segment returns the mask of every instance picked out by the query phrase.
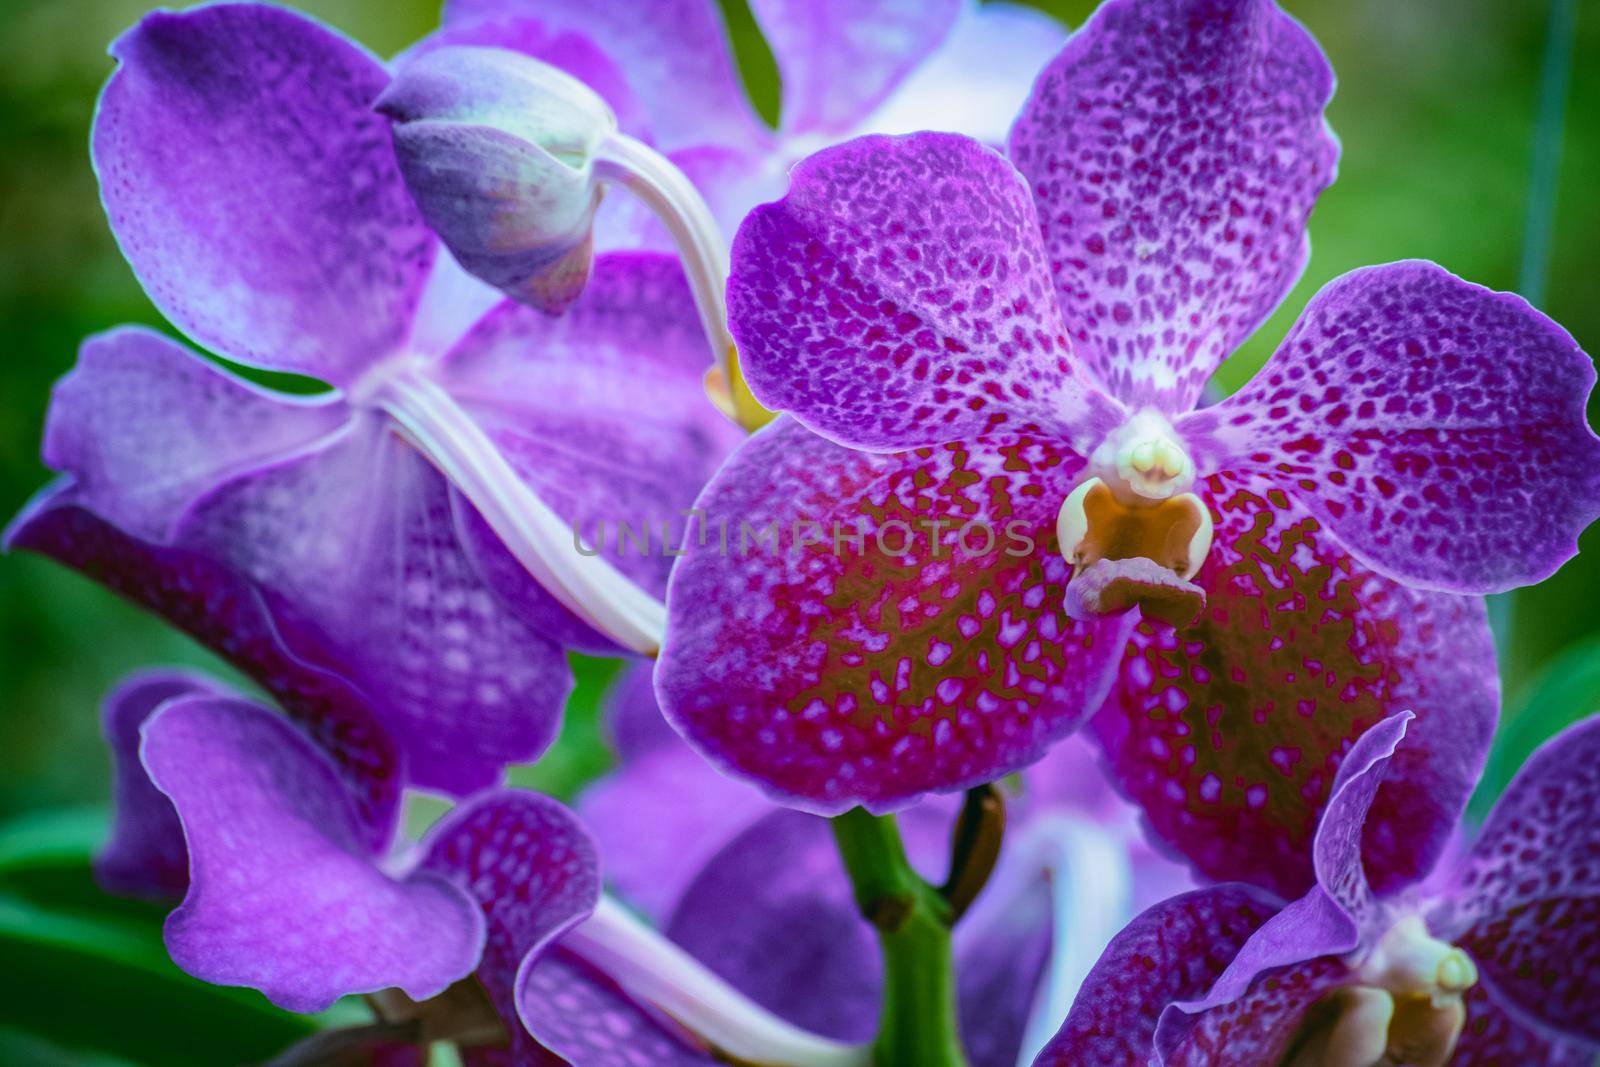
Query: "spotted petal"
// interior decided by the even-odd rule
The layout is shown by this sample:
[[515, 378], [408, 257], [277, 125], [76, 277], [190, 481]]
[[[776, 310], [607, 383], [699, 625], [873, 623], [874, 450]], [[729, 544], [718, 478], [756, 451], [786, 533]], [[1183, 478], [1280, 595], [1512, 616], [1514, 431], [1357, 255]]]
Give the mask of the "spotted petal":
[[1054, 545], [1055, 517], [1082, 460], [1048, 441], [1007, 436], [893, 455], [868, 454], [833, 445], [785, 419], [754, 436], [729, 461], [700, 498], [708, 537], [691, 541], [668, 586], [669, 631], [657, 669], [657, 691], [668, 718], [720, 768], [755, 781], [788, 804], [833, 813], [860, 802], [879, 810], [898, 807], [927, 791], [951, 791], [995, 778], [1039, 758], [1048, 744], [1071, 731], [1099, 706], [1128, 623], [1075, 624], [1061, 609], [1069, 569]]
[[396, 167], [386, 121], [368, 107], [389, 80], [380, 62], [357, 46], [303, 16], [270, 5], [232, 4], [150, 14], [111, 47], [121, 66], [103, 90], [91, 145], [107, 214], [124, 253], [157, 306], [193, 339], [237, 361], [347, 384], [366, 366], [403, 346], [434, 246]]
[[1596, 377], [1592, 363], [1565, 331], [1517, 296], [1469, 284], [1430, 262], [1410, 261], [1356, 271], [1330, 283], [1314, 298], [1275, 356], [1241, 392], [1179, 423], [1204, 469], [1246, 469], [1268, 474], [1296, 496], [1350, 552], [1374, 569], [1415, 586], [1467, 593], [1494, 592], [1543, 580], [1576, 552], [1578, 534], [1600, 514], [1600, 441], [1588, 426], [1584, 404]]
[[114, 821], [109, 841], [95, 858], [95, 880], [110, 893], [161, 900], [182, 898], [188, 884], [188, 857], [181, 825], [169, 799], [151, 783], [139, 759], [140, 731], [145, 721], [166, 702], [179, 697], [218, 693], [213, 681], [200, 674], [178, 670], [149, 670], [129, 676], [107, 697], [102, 708], [102, 726], [113, 760]]
[[1466, 993], [1467, 1019], [1451, 1061], [1452, 1067], [1502, 1067], [1509, 1064], [1537, 1064], [1541, 1067], [1594, 1067], [1600, 1049], [1586, 1043], [1563, 1040], [1520, 1022], [1496, 1001], [1496, 996], [1481, 982]]
[[[494, 782], [505, 763], [535, 759], [554, 737], [571, 674], [559, 647], [505, 599], [524, 592], [522, 584], [500, 588], [490, 573], [517, 573], [511, 565], [492, 572], [463, 547], [476, 514], [432, 466], [388, 428], [379, 415], [362, 414], [342, 434], [318, 448], [227, 481], [196, 503], [174, 532], [178, 543], [221, 560], [288, 601], [329, 645], [327, 663], [372, 695], [417, 784], [460, 793]], [[299, 628], [285, 630], [292, 645], [303, 637]], [[565, 612], [546, 598], [551, 613]]]
[[142, 759], [152, 781], [170, 798], [182, 822], [190, 858], [189, 893], [165, 923], [166, 944], [177, 965], [208, 982], [256, 987], [278, 1006], [301, 1012], [323, 1010], [340, 996], [397, 987], [418, 1001], [436, 994], [473, 969], [483, 943], [483, 923], [470, 898], [435, 875], [417, 874], [400, 882], [381, 872], [363, 843], [359, 816], [333, 765], [308, 739], [266, 709], [238, 699], [191, 696], [168, 704], [145, 725]]
[[589, 1067], [712, 1067], [724, 1061], [691, 1039], [684, 1030], [637, 1002], [601, 971], [558, 944], [528, 962], [519, 980], [518, 995], [523, 1022], [542, 1045], [558, 1053], [564, 1061]]
[[[6, 546], [39, 552], [75, 569], [155, 613], [222, 656], [263, 687], [338, 766], [361, 819], [364, 840], [374, 852], [387, 846], [395, 829], [404, 774], [402, 759], [367, 698], [342, 678], [314, 664], [332, 656], [290, 604], [209, 557], [183, 549], [152, 544], [132, 537], [76, 502], [73, 488], [66, 484], [47, 492], [22, 513], [6, 534]], [[297, 652], [291, 652], [281, 633], [286, 626], [298, 632]]]
[[1323, 996], [1348, 981], [1349, 970], [1341, 960], [1325, 957], [1265, 974], [1243, 996], [1200, 1015], [1180, 1046], [1162, 1059], [1166, 1067], [1252, 1067], [1283, 1063], [1308, 1012]]
[[1313, 38], [1270, 0], [1108, 0], [1042, 73], [1010, 134], [1010, 155], [1032, 185], [1066, 325], [1079, 354], [1111, 392], [1133, 408], [1148, 403], [1174, 413], [1190, 408], [1213, 370], [1270, 314], [1300, 276], [1309, 254], [1305, 223], [1316, 197], [1333, 179], [1338, 149], [1322, 115], [1333, 88], [1332, 72]]
[[830, 438], [862, 449], [893, 450], [951, 442], [1003, 429], [1045, 426], [1085, 451], [1118, 422], [1116, 406], [1085, 383], [1064, 338], [1027, 185], [1003, 157], [974, 141], [954, 134], [863, 137], [818, 153], [795, 167], [788, 196], [750, 212], [735, 239], [728, 294], [730, 323], [748, 383], [758, 399]]
[[1401, 709], [1416, 712], [1405, 747], [1392, 759], [1365, 828], [1366, 873], [1379, 893], [1409, 883], [1431, 868], [1455, 826], [1482, 766], [1499, 707], [1493, 648], [1481, 601], [1410, 590], [1366, 570], [1343, 553], [1292, 498], [1262, 482], [1229, 476], [1204, 483], [1216, 526], [1215, 546], [1197, 579], [1209, 598], [1199, 622], [1183, 632], [1141, 626], [1130, 643], [1114, 701], [1094, 722], [1116, 782], [1146, 813], [1155, 834], [1187, 857], [1204, 876], [1252, 881], [1293, 900], [1312, 885], [1311, 845], [1317, 822], [1344, 755], [1367, 728]]
[[[737, 429], [706, 400], [702, 379], [709, 361], [706, 340], [677, 260], [666, 255], [617, 253], [600, 257], [584, 294], [564, 315], [554, 318], [508, 301], [482, 320], [447, 356], [438, 372], [439, 380], [485, 430], [524, 480], [571, 525], [585, 546], [599, 549], [626, 573], [658, 595], [664, 592], [667, 572], [687, 522], [685, 513], [718, 463], [738, 440]], [[648, 549], [622, 537], [620, 525], [647, 533]]]
[[544, 946], [593, 912], [600, 895], [599, 861], [593, 841], [571, 812], [554, 800], [529, 792], [498, 790], [480, 794], [451, 812], [429, 835], [423, 846], [422, 869], [465, 888], [487, 919], [487, 940], [477, 974], [511, 1033], [511, 1050], [516, 1062], [542, 1063], [541, 1053], [519, 1021], [516, 994], [519, 970], [531, 967]]
[[1107, 947], [1080, 991], [1058, 1034], [1035, 1060], [1035, 1067], [1078, 1067], [1085, 1064], [1145, 1064], [1153, 1057], [1157, 1022], [1167, 1004], [1201, 995], [1222, 972], [1242, 944], [1277, 908], [1265, 895], [1247, 886], [1229, 884], [1193, 891], [1157, 904], [1133, 920]]
[[852, 131], [922, 59], [932, 52], [950, 31], [962, 10], [962, 0], [752, 0], [751, 7], [777, 60], [783, 91], [781, 119], [785, 132], [842, 134]]
[[1575, 1040], [1600, 1045], [1600, 825], [1593, 816], [1600, 801], [1600, 717], [1591, 718], [1562, 732], [1539, 749], [1521, 769], [1485, 823], [1460, 872], [1459, 887], [1435, 921], [1473, 957], [1496, 1000], [1508, 1011]]

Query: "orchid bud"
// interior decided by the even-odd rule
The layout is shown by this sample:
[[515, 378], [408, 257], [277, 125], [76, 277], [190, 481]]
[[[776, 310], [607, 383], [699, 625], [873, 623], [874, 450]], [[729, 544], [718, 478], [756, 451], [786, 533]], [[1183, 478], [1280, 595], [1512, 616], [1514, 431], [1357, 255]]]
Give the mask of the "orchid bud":
[[399, 166], [420, 211], [464, 268], [514, 299], [553, 313], [566, 308], [581, 292], [592, 262], [592, 223], [601, 193], [594, 169], [596, 151], [617, 129], [616, 117], [604, 100], [586, 85], [561, 70], [518, 53], [497, 48], [451, 46], [429, 51], [406, 63], [374, 107], [390, 119]]

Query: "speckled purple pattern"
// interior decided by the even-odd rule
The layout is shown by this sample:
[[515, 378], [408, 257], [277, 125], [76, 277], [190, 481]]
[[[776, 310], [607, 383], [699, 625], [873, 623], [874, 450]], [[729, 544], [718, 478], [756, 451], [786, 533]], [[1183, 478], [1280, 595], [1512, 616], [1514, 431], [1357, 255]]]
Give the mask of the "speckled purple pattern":
[[1282, 1062], [1307, 1011], [1324, 995], [1345, 982], [1349, 975], [1348, 967], [1338, 959], [1321, 958], [1264, 975], [1244, 996], [1208, 1011], [1197, 1020], [1184, 1041], [1164, 1062], [1166, 1067], [1261, 1067]]
[[1240, 885], [1222, 885], [1175, 896], [1143, 912], [1110, 943], [1084, 984], [1058, 1034], [1035, 1060], [1035, 1067], [1084, 1067], [1091, 1064], [1143, 1067], [1151, 1057], [1158, 1018], [1168, 1002], [1200, 996], [1223, 971], [1239, 947], [1276, 909], [1276, 905], [1256, 890]]
[[1093, 722], [1115, 782], [1146, 812], [1152, 830], [1208, 877], [1251, 881], [1293, 899], [1312, 885], [1311, 841], [1340, 761], [1364, 730], [1399, 710], [1415, 711], [1408, 745], [1395, 757], [1366, 829], [1369, 877], [1382, 892], [1432, 867], [1475, 784], [1499, 710], [1493, 646], [1481, 601], [1412, 590], [1367, 571], [1329, 541], [1316, 520], [1269, 482], [1229, 475], [1202, 483], [1217, 526], [1213, 549], [1196, 581], [1208, 590], [1208, 604], [1196, 626], [1181, 632], [1141, 625], [1129, 645], [1113, 701]]
[[185, 900], [165, 921], [165, 939], [173, 961], [190, 974], [215, 984], [251, 986], [288, 1011], [323, 1011], [340, 996], [397, 987], [418, 1001], [434, 995], [473, 970], [484, 942], [483, 922], [470, 897], [442, 879], [422, 872], [399, 882], [381, 871], [364, 845], [360, 818], [332, 763], [304, 735], [263, 707], [230, 697], [192, 696], [167, 703], [145, 724], [141, 756], [152, 781], [170, 798], [182, 822], [190, 857], [190, 884]]
[[524, 18], [538, 22], [551, 34], [573, 33], [590, 39], [624, 72], [645, 113], [648, 129], [657, 146], [668, 151], [703, 143], [760, 144], [768, 138], [765, 128], [747, 102], [716, 0], [652, 0], [644, 5], [634, 0], [447, 0], [443, 17], [445, 29], [452, 32], [483, 24]]
[[[1129, 619], [1093, 625], [1072, 623], [1060, 609], [1069, 568], [1054, 545], [1055, 516], [1081, 460], [1046, 441], [999, 435], [980, 441], [885, 456], [835, 446], [785, 418], [755, 436], [724, 466], [697, 503], [709, 515], [707, 544], [692, 543], [668, 587], [669, 628], [657, 669], [657, 692], [668, 718], [717, 765], [809, 811], [837, 812], [859, 802], [880, 810], [903, 805], [927, 790], [949, 791], [995, 778], [1033, 761], [1098, 707], [1119, 655]], [[863, 550], [831, 543], [835, 522], [844, 535], [861, 530]], [[771, 522], [778, 524], [777, 546], [756, 540]], [[794, 523], [815, 522], [821, 543], [799, 544], [811, 528]], [[926, 521], [943, 520], [936, 551]], [[977, 521], [963, 543], [962, 524]], [[727, 522], [726, 556], [719, 530]]]
[[496, 781], [504, 763], [534, 760], [554, 738], [571, 675], [560, 648], [510, 610], [461, 544], [464, 504], [438, 471], [388, 429], [379, 416], [368, 414], [323, 447], [228, 480], [193, 505], [174, 533], [177, 543], [214, 556], [288, 600], [339, 648], [338, 668], [376, 700], [391, 733], [407, 754], [411, 781], [461, 794]]
[[570, 1062], [585, 1067], [713, 1067], [722, 1062], [671, 1020], [656, 1014], [637, 1003], [603, 973], [558, 945], [529, 962], [518, 990], [524, 1022], [538, 1040]]
[[1321, 114], [1333, 88], [1332, 72], [1316, 42], [1270, 0], [1108, 0], [1045, 69], [1011, 131], [1009, 153], [1033, 187], [1055, 284], [1077, 353], [1115, 396], [1133, 406], [1150, 403], [1172, 413], [1189, 408], [1212, 372], [1280, 302], [1298, 278], [1309, 255], [1305, 221], [1319, 192], [1333, 179], [1338, 148]]
[[[435, 377], [485, 430], [519, 474], [544, 501], [625, 573], [658, 596], [663, 595], [673, 550], [685, 533], [685, 513], [720, 461], [740, 440], [738, 429], [707, 402], [702, 382], [708, 361], [705, 337], [676, 258], [650, 253], [615, 253], [600, 257], [582, 298], [558, 319], [507, 301], [488, 315], [446, 355]], [[631, 540], [619, 551], [619, 523], [633, 530], [649, 525], [652, 549], [646, 554]]]
[[[75, 503], [71, 486], [63, 486], [38, 499], [7, 531], [6, 547], [39, 552], [77, 570], [157, 614], [220, 655], [262, 686], [339, 766], [359, 812], [366, 844], [376, 852], [389, 844], [398, 818], [403, 761], [367, 698], [340, 677], [314, 664], [326, 657], [315, 634], [286, 602], [201, 554], [140, 542]], [[298, 632], [297, 652], [290, 652], [281, 632], [286, 625]]]
[[1600, 1052], [1595, 1046], [1584, 1043], [1567, 1041], [1529, 1026], [1513, 1017], [1498, 1003], [1482, 982], [1466, 993], [1468, 1017], [1451, 1062], [1451, 1067], [1506, 1067], [1510, 1065], [1534, 1065], [1541, 1067], [1593, 1067]]
[[43, 461], [53, 469], [73, 473], [78, 498], [135, 536], [150, 540], [164, 540], [182, 509], [199, 494], [223, 478], [268, 457], [295, 450], [335, 430], [347, 416], [347, 408], [327, 397], [302, 399], [269, 392], [233, 376], [222, 374], [178, 343], [144, 327], [122, 326], [84, 341], [75, 368], [53, 386], [42, 448]]
[[125, 255], [154, 301], [171, 320], [196, 340], [237, 361], [346, 383], [372, 362], [399, 349], [435, 246], [396, 168], [387, 122], [368, 108], [389, 78], [376, 58], [303, 16], [277, 7], [240, 3], [150, 14], [112, 46], [120, 65], [101, 97], [94, 128], [93, 155], [109, 220]]
[[167, 701], [181, 696], [217, 693], [213, 681], [198, 673], [171, 669], [154, 669], [131, 674], [107, 697], [102, 706], [102, 729], [111, 755], [113, 776], [113, 823], [108, 841], [94, 859], [95, 881], [109, 893], [159, 900], [181, 899], [188, 885], [188, 857], [181, 824], [167, 796], [153, 786], [139, 759], [140, 729], [147, 718]]
[[1563, 731], [1532, 756], [1497, 803], [1462, 866], [1455, 891], [1436, 922], [1459, 937], [1499, 1000], [1548, 1026], [1600, 1046], [1600, 818], [1600, 716]]
[[780, 118], [785, 133], [812, 132], [837, 135], [850, 132], [948, 34], [962, 11], [963, 0], [751, 0], [750, 6], [777, 61], [783, 92]]
[[1412, 261], [1360, 269], [1332, 282], [1313, 299], [1274, 357], [1241, 392], [1180, 422], [1179, 430], [1194, 445], [1201, 470], [1249, 469], [1268, 474], [1298, 498], [1351, 553], [1376, 570], [1416, 586], [1468, 593], [1495, 592], [1540, 581], [1576, 552], [1577, 534], [1600, 514], [1600, 441], [1586, 424], [1585, 401], [1596, 379], [1592, 363], [1564, 330], [1518, 297], [1465, 282], [1432, 263]]
[[1084, 451], [1118, 420], [1117, 407], [1088, 386], [1071, 356], [1057, 309], [1026, 183], [1000, 155], [975, 141], [958, 135], [922, 133], [899, 137], [863, 137], [820, 152], [795, 167], [788, 196], [751, 212], [735, 237], [728, 294], [730, 322], [747, 381], [761, 402], [844, 444], [877, 451], [949, 443], [996, 431], [1045, 427]]
[[519, 971], [534, 964], [533, 954], [592, 912], [601, 894], [599, 860], [593, 841], [572, 813], [556, 801], [532, 792], [498, 790], [482, 793], [458, 807], [435, 827], [423, 844], [422, 868], [465, 888], [482, 908], [489, 928], [477, 974], [511, 1032], [513, 1061], [543, 1062], [519, 1020], [517, 985]]

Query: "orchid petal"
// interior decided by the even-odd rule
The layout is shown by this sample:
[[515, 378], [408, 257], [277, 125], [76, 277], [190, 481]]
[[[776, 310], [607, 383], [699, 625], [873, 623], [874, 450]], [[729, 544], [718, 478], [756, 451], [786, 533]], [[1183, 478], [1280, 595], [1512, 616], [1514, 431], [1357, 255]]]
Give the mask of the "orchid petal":
[[1165, 1067], [1251, 1067], [1283, 1063], [1308, 1012], [1325, 995], [1348, 981], [1349, 969], [1340, 959], [1320, 958], [1262, 976], [1242, 997], [1211, 1009], [1196, 1019], [1182, 1044], [1162, 1059]]
[[[338, 766], [359, 813], [366, 845], [377, 852], [390, 842], [398, 816], [403, 773], [402, 759], [367, 698], [341, 677], [315, 664], [329, 657], [289, 604], [206, 556], [191, 551], [139, 541], [77, 503], [71, 485], [53, 488], [28, 507], [7, 532], [6, 547], [33, 550], [75, 569], [155, 613], [217, 653], [260, 684]], [[282, 633], [285, 627], [298, 631], [297, 646], [311, 661], [291, 651]]]
[[1407, 589], [1365, 570], [1327, 540], [1316, 521], [1285, 494], [1260, 481], [1228, 477], [1205, 483], [1217, 531], [1210, 555], [1197, 579], [1209, 598], [1199, 623], [1184, 632], [1141, 626], [1128, 646], [1117, 695], [1094, 723], [1116, 783], [1147, 813], [1153, 831], [1210, 878], [1231, 877], [1265, 886], [1292, 900], [1312, 886], [1312, 837], [1341, 760], [1368, 726], [1400, 710], [1416, 712], [1406, 744], [1394, 757], [1365, 829], [1366, 873], [1379, 893], [1410, 883], [1429, 870], [1448, 841], [1481, 770], [1499, 707], [1493, 646], [1480, 601]]
[[72, 474], [78, 498], [133, 535], [152, 540], [163, 540], [183, 508], [221, 479], [267, 459], [300, 449], [337, 429], [349, 415], [346, 406], [326, 398], [302, 399], [273, 394], [222, 372], [181, 345], [143, 327], [121, 327], [85, 340], [76, 366], [53, 388], [42, 450], [46, 465]]
[[516, 1063], [545, 1061], [518, 1019], [518, 972], [536, 964], [537, 955], [556, 938], [592, 913], [600, 897], [599, 859], [592, 839], [571, 812], [554, 800], [530, 792], [497, 790], [479, 794], [447, 815], [423, 843], [422, 869], [464, 887], [475, 899], [487, 921], [487, 939], [477, 974], [511, 1033], [511, 1053]]
[[1349, 551], [1373, 569], [1414, 586], [1464, 593], [1491, 593], [1545, 579], [1577, 551], [1577, 535], [1600, 514], [1600, 440], [1588, 427], [1584, 404], [1596, 377], [1592, 363], [1563, 329], [1516, 296], [1467, 283], [1432, 263], [1412, 261], [1358, 270], [1330, 283], [1313, 299], [1274, 357], [1241, 392], [1178, 423], [1203, 469], [1251, 470], [1272, 477], [1297, 497]]
[[208, 677], [192, 672], [176, 670], [149, 670], [129, 676], [106, 698], [102, 710], [102, 727], [112, 755], [113, 769], [114, 820], [109, 840], [96, 858], [94, 868], [97, 882], [110, 893], [162, 900], [181, 899], [188, 885], [189, 862], [181, 824], [171, 802], [151, 781], [139, 760], [140, 730], [145, 721], [167, 701], [184, 696], [219, 694], [219, 689]]
[[1505, 1067], [1512, 1064], [1539, 1065], [1543, 1067], [1593, 1067], [1600, 1050], [1588, 1043], [1566, 1041], [1524, 1024], [1498, 1003], [1496, 996], [1481, 982], [1466, 993], [1467, 1019], [1451, 1060], [1451, 1067]]
[[910, 72], [862, 125], [857, 133], [909, 133], [921, 130], [938, 130], [964, 134], [990, 145], [1003, 145], [1011, 122], [1028, 97], [1038, 73], [1059, 52], [1067, 36], [1067, 27], [1041, 10], [1023, 4], [988, 1], [982, 3], [964, 2], [962, 14], [942, 44]]
[[299, 14], [266, 5], [234, 4], [150, 14], [112, 46], [120, 65], [101, 97], [91, 145], [108, 217], [125, 255], [159, 308], [194, 340], [240, 362], [349, 384], [367, 365], [401, 348], [435, 246], [399, 176], [385, 120], [369, 108], [388, 80], [381, 63], [351, 43]]
[[166, 942], [174, 961], [187, 972], [212, 983], [256, 987], [281, 1008], [302, 1012], [323, 1010], [340, 996], [397, 987], [418, 1001], [436, 994], [473, 969], [483, 942], [483, 923], [469, 897], [441, 879], [423, 873], [399, 882], [381, 872], [364, 846], [360, 819], [334, 767], [310, 741], [265, 709], [238, 699], [190, 696], [167, 704], [145, 724], [141, 756], [152, 781], [170, 798], [181, 819], [190, 857], [189, 893], [165, 923]]
[[728, 294], [730, 324], [747, 381], [759, 401], [842, 443], [876, 451], [940, 444], [1034, 424], [1060, 434], [1084, 452], [1118, 422], [1118, 407], [1086, 383], [1063, 336], [1027, 184], [1000, 155], [958, 135], [923, 133], [897, 138], [866, 136], [823, 151], [795, 166], [786, 198], [754, 209], [735, 236]]
[[948, 34], [961, 12], [962, 0], [751, 0], [751, 8], [776, 58], [783, 89], [781, 120], [785, 133], [843, 134], [855, 128]]
[[1263, 894], [1247, 886], [1230, 884], [1193, 891], [1157, 904], [1133, 920], [1108, 946], [1084, 985], [1057, 1035], [1035, 1061], [1035, 1067], [1080, 1067], [1085, 1064], [1145, 1064], [1153, 1055], [1157, 1022], [1167, 1004], [1203, 994], [1241, 946], [1278, 908]]
[[835, 445], [781, 419], [749, 439], [714, 478], [696, 505], [705, 512], [705, 542], [691, 540], [668, 589], [668, 637], [657, 666], [657, 691], [669, 720], [721, 769], [760, 784], [791, 805], [833, 814], [859, 802], [877, 810], [900, 807], [926, 791], [951, 791], [993, 779], [1030, 762], [1092, 714], [1102, 699], [1131, 619], [1091, 625], [1066, 621], [1060, 607], [1070, 570], [1054, 546], [1055, 515], [1082, 460], [1046, 441], [1005, 436], [897, 455], [869, 454]]
[[1600, 825], [1593, 816], [1600, 799], [1600, 717], [1592, 717], [1552, 738], [1527, 761], [1492, 811], [1459, 872], [1459, 886], [1433, 921], [1472, 956], [1497, 1001], [1508, 1010], [1547, 1029], [1600, 1046]]
[[1081, 358], [1113, 394], [1133, 408], [1151, 403], [1172, 414], [1190, 408], [1210, 374], [1276, 307], [1300, 276], [1309, 254], [1305, 223], [1317, 195], [1332, 181], [1338, 150], [1321, 114], [1333, 90], [1332, 72], [1314, 39], [1270, 0], [1111, 0], [1102, 4], [1039, 78], [1010, 135], [1010, 154], [1033, 188], [1067, 328]]
[[[554, 738], [571, 673], [559, 648], [527, 620], [527, 610], [509, 611], [503, 594], [462, 544], [472, 510], [433, 467], [388, 429], [377, 415], [362, 415], [340, 436], [320, 447], [225, 482], [195, 504], [174, 533], [179, 543], [224, 561], [291, 603], [333, 648], [328, 663], [373, 696], [392, 735], [407, 754], [411, 778], [420, 784], [461, 794], [494, 781], [506, 763], [535, 759]], [[565, 612], [545, 597], [549, 614]], [[293, 644], [298, 630], [285, 632]]]
[[758, 144], [767, 134], [747, 103], [716, 0], [655, 0], [645, 5], [632, 0], [448, 0], [442, 20], [447, 31], [468, 30], [482, 24], [525, 18], [539, 22], [550, 35], [573, 33], [588, 37], [623, 73], [645, 112], [648, 128], [658, 147], [668, 151], [701, 143]]

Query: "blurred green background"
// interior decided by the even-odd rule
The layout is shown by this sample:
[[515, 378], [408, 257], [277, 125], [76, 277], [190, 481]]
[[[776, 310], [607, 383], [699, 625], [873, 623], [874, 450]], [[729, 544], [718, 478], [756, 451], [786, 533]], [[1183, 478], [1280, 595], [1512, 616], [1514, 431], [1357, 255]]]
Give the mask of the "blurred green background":
[[[1262, 361], [1316, 287], [1353, 267], [1408, 257], [1430, 258], [1470, 279], [1501, 289], [1517, 289], [1528, 265], [1524, 251], [1550, 8], [1547, 0], [1284, 0], [1327, 49], [1341, 82], [1329, 116], [1344, 145], [1340, 178], [1315, 210], [1311, 270], [1281, 311], [1222, 372], [1234, 388]], [[0, 836], [0, 874], [45, 859], [17, 911], [0, 895], [0, 972], [14, 982], [60, 980], [121, 1007], [115, 1017], [136, 1026], [143, 1010], [209, 1012], [208, 1035], [253, 1034], [268, 1048], [292, 1029], [266, 1015], [254, 994], [216, 998], [164, 971], [150, 911], [91, 900], [82, 882], [81, 853], [99, 831], [94, 816], [39, 814], [97, 807], [107, 796], [107, 765], [98, 739], [97, 702], [125, 671], [153, 663], [218, 664], [190, 643], [86, 581], [38, 558], [0, 557], [0, 818], [28, 817]], [[82, 336], [126, 321], [161, 322], [117, 252], [102, 217], [87, 154], [88, 127], [98, 86], [112, 69], [105, 45], [153, 5], [135, 0], [0, 0], [0, 309], [6, 365], [0, 390], [0, 511], [11, 516], [46, 479], [37, 447], [49, 385], [70, 366]], [[1584, 538], [1584, 553], [1542, 586], [1516, 594], [1504, 635], [1507, 718], [1500, 774], [1539, 738], [1600, 703], [1600, 534], [1599, 527]], [[1600, 352], [1600, 187], [1600, 1], [1555, 0], [1576, 7], [1570, 87], [1560, 133], [1561, 147], [1549, 239], [1543, 307], [1591, 352]], [[0, 1060], [9, 1063], [105, 1063], [50, 1043], [65, 1040], [167, 1063], [105, 1017], [97, 1028], [55, 994], [12, 1002], [0, 1018]], [[437, 19], [437, 0], [306, 0], [298, 5], [388, 56], [427, 32]], [[562, 744], [528, 781], [564, 795], [604, 765], [592, 707], [609, 664], [581, 663], [584, 682]], [[772, 64], [741, 0], [725, 0], [756, 105], [772, 118], [778, 89]], [[71, 946], [118, 942], [131, 937], [99, 986], [84, 979]], [[26, 901], [72, 904], [74, 892], [96, 926], [72, 928], [75, 918], [29, 912]], [[1038, 4], [1076, 26], [1093, 6], [1091, 0], [1046, 0]], [[200, 1038], [198, 1062], [225, 1062]], [[50, 874], [52, 849], [65, 857]]]

